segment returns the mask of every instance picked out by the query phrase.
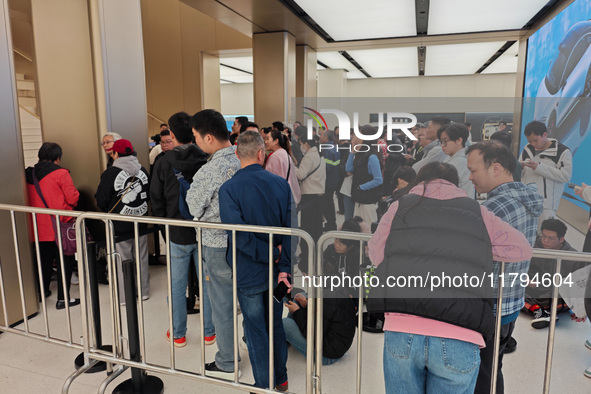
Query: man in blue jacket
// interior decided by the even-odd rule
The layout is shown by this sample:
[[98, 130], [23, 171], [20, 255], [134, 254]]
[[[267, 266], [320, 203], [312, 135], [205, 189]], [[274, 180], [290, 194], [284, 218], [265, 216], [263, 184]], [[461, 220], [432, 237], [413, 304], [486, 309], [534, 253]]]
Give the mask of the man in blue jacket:
[[[236, 232], [236, 264], [237, 293], [244, 319], [245, 334], [256, 387], [269, 388], [284, 391], [288, 390], [286, 365], [287, 357], [287, 344], [282, 322], [282, 303], [273, 300], [274, 353], [274, 383], [269, 379], [269, 338], [267, 329], [269, 290], [269, 264], [273, 264], [274, 283], [284, 282], [290, 287], [288, 279], [291, 273], [291, 240], [289, 236], [273, 235], [273, 262], [269, 262], [269, 235], [265, 233]], [[265, 156], [265, 144], [259, 133], [252, 131], [246, 131], [239, 136], [236, 153], [241, 163], [241, 168], [234, 176], [221, 186], [219, 193], [220, 216], [223, 223], [284, 227], [291, 227], [291, 191], [288, 183], [283, 178], [264, 170], [262, 166]], [[232, 253], [227, 254], [228, 263], [232, 265]], [[261, 209], [260, 202], [264, 200], [267, 204], [265, 209]], [[233, 250], [230, 237], [230, 245], [228, 250]]]

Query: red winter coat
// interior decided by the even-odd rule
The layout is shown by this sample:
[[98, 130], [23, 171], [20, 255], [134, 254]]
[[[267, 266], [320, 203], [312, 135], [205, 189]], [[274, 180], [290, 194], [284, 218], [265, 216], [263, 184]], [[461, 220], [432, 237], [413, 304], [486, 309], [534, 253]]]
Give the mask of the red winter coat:
[[[33, 167], [26, 168], [26, 174], [28, 198], [28, 205], [34, 207], [44, 208], [46, 207], [35, 188], [32, 175], [34, 170], [39, 182], [42, 193], [50, 209], [71, 210], [77, 205], [79, 197], [79, 193], [75, 187], [68, 170], [61, 167], [51, 162], [44, 161], [38, 163]], [[37, 219], [38, 233], [40, 242], [56, 240], [52, 220], [49, 215], [42, 215], [38, 214]], [[73, 217], [60, 216], [62, 222], [73, 220]]]

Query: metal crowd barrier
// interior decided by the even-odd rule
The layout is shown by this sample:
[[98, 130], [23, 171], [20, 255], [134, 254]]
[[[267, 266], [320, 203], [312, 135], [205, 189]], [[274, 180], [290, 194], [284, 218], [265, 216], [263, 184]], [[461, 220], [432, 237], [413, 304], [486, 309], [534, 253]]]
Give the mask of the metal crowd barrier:
[[[170, 367], [146, 362], [146, 348], [143, 303], [138, 296], [138, 308], [140, 339], [140, 361], [132, 361], [124, 357], [123, 337], [116, 277], [113, 221], [130, 222], [134, 225], [135, 259], [139, 262], [139, 223], [164, 226], [166, 235], [167, 263], [167, 297], [172, 300], [171, 283], [171, 268], [169, 227], [174, 226], [196, 228], [198, 241], [203, 229], [229, 230], [233, 239], [232, 258], [232, 269], [236, 271], [236, 233], [240, 231], [268, 234], [270, 246], [274, 235], [287, 235], [299, 238], [308, 244], [309, 276], [322, 275], [322, 255], [326, 241], [336, 238], [360, 241], [360, 262], [364, 257], [364, 245], [372, 236], [367, 234], [332, 231], [320, 236], [314, 257], [314, 242], [308, 233], [297, 229], [212, 223], [110, 214], [55, 210], [0, 204], [0, 211], [9, 211], [11, 218], [13, 240], [15, 251], [24, 329], [8, 327], [7, 304], [4, 274], [0, 263], [0, 294], [6, 324], [0, 326], [0, 330], [84, 351], [84, 365], [68, 377], [61, 392], [67, 393], [73, 381], [100, 361], [120, 366], [104, 380], [99, 392], [104, 393], [108, 384], [130, 367], [163, 374], [188, 378], [205, 383], [260, 393], [271, 393], [273, 388], [260, 389], [238, 381], [238, 360], [237, 287], [236, 277], [233, 278], [233, 302], [235, 369], [234, 381], [226, 381], [208, 377], [204, 375], [205, 349], [202, 342], [200, 358], [201, 374], [176, 369], [174, 341], [170, 340]], [[77, 251], [86, 251], [85, 220], [99, 220], [105, 224], [109, 277], [109, 304], [111, 315], [111, 332], [114, 344], [112, 353], [97, 348], [95, 336], [92, 331], [94, 318], [91, 306], [93, 301], [89, 286], [88, 257], [86, 253], [78, 253], [78, 265], [80, 285], [82, 343], [74, 342], [73, 337], [71, 311], [67, 302], [65, 308], [67, 328], [67, 341], [52, 335], [48, 318], [45, 294], [41, 292], [41, 298], [45, 335], [31, 332], [25, 304], [25, 293], [15, 215], [16, 211], [32, 215], [33, 230], [39, 281], [43, 282], [36, 217], [39, 213], [53, 215], [58, 221], [61, 216], [76, 217]], [[309, 287], [307, 338], [316, 338], [307, 342], [306, 389], [307, 394], [322, 392], [323, 306], [323, 288]], [[547, 346], [543, 393], [549, 393], [550, 385], [557, 310], [558, 287], [554, 286]], [[560, 273], [562, 260], [575, 261], [591, 263], [591, 254], [541, 249], [534, 249], [533, 257], [556, 259], [556, 273]], [[358, 318], [356, 392], [361, 394], [362, 338], [364, 287], [359, 288]], [[495, 360], [498, 359], [500, 327], [500, 316], [496, 319], [495, 340]], [[269, 376], [273, 377], [273, 329], [270, 323], [270, 351]], [[61, 247], [61, 235], [58, 231], [59, 256], [60, 268], [64, 272], [64, 258]], [[136, 264], [137, 291], [141, 295], [141, 282], [140, 265]], [[168, 317], [169, 329], [172, 333], [172, 303], [169, 302]], [[272, 262], [269, 267], [269, 288], [274, 289]], [[496, 388], [496, 367], [493, 366], [491, 392]], [[199, 243], [199, 272], [203, 272], [201, 241]], [[199, 275], [200, 300], [203, 296], [203, 276]], [[200, 314], [200, 334], [204, 336], [203, 314]], [[500, 286], [497, 301], [502, 305], [502, 286]], [[273, 308], [269, 308], [269, 321], [272, 322]], [[62, 280], [63, 292], [67, 294], [66, 283]], [[269, 303], [273, 303], [272, 292], [269, 292]], [[268, 257], [272, 260], [272, 247]], [[502, 273], [506, 264], [502, 263]]]
[[[335, 238], [358, 241], [360, 245], [360, 265], [363, 261], [364, 253], [364, 244], [371, 238], [372, 234], [332, 231], [323, 234], [317, 242], [316, 269], [318, 275], [322, 275], [322, 258], [326, 242]], [[545, 366], [543, 393], [548, 394], [550, 390], [550, 385], [557, 310], [557, 301], [559, 297], [559, 288], [555, 286], [556, 282], [552, 281], [553, 293]], [[322, 381], [322, 364], [323, 342], [322, 331], [323, 319], [323, 290], [321, 286], [316, 289], [317, 298], [316, 303], [316, 354], [315, 373], [317, 381], [317, 392], [321, 393]], [[556, 273], [560, 273], [562, 260], [591, 263], [591, 253], [587, 253], [541, 249], [533, 249], [533, 257], [552, 259], [556, 260]], [[362, 343], [363, 307], [364, 287], [360, 287], [359, 292], [357, 343], [356, 393], [361, 394]], [[493, 366], [491, 377], [491, 393], [495, 393], [496, 389], [501, 321], [502, 316], [498, 314], [496, 318]], [[497, 310], [501, 310], [503, 295], [503, 286], [499, 286], [497, 296]], [[506, 263], [502, 262], [500, 273], [504, 273]]]
[[[69, 302], [65, 302], [65, 309], [67, 328], [67, 341], [52, 335], [48, 318], [46, 299], [44, 291], [40, 292], [45, 335], [31, 332], [29, 325], [29, 318], [27, 314], [21, 259], [19, 248], [19, 241], [29, 243], [28, 239], [24, 241], [18, 239], [15, 213], [20, 212], [27, 213], [32, 215], [32, 220], [39, 284], [43, 283], [42, 269], [40, 257], [38, 229], [37, 224], [37, 214], [48, 214], [53, 216], [52, 220], [56, 220], [59, 222], [61, 216], [78, 217], [82, 212], [27, 207], [4, 204], [0, 204], [0, 211], [5, 211], [9, 212], [11, 219], [11, 226], [14, 248], [16, 259], [16, 264], [20, 293], [20, 301], [22, 309], [24, 329], [10, 327], [8, 324], [7, 302], [5, 288], [5, 281], [2, 264], [0, 264], [0, 289], [4, 318], [4, 325], [0, 325], [0, 331], [9, 332], [44, 341], [77, 349], [82, 349], [82, 344], [73, 340], [71, 312]], [[65, 272], [64, 265], [64, 257], [61, 246], [62, 244], [61, 234], [59, 230], [57, 235], [58, 239], [59, 261], [61, 272]], [[62, 289], [65, 298], [68, 294], [65, 281], [62, 281]]]
[[[113, 221], [134, 223], [135, 260], [139, 262], [139, 223], [164, 226], [166, 236], [167, 276], [168, 314], [169, 332], [173, 333], [172, 318], [172, 306], [170, 236], [170, 226], [187, 227], [195, 228], [197, 232], [198, 248], [198, 273], [203, 272], [201, 235], [203, 229], [231, 230], [232, 243], [232, 270], [236, 272], [236, 233], [240, 231], [267, 234], [271, 246], [274, 234], [298, 237], [309, 245], [309, 261], [313, 261], [314, 242], [308, 233], [298, 229], [214, 223], [146, 217], [138, 217], [99, 213], [82, 213], [76, 220], [77, 243], [80, 250], [85, 249], [84, 229], [86, 220], [101, 220], [106, 224], [108, 265], [110, 274], [109, 287], [111, 313], [113, 318], [111, 328], [114, 340], [113, 353], [98, 349], [92, 335], [91, 326], [94, 318], [87, 306], [91, 304], [90, 293], [86, 292], [81, 293], [82, 319], [82, 326], [84, 341], [84, 368], [90, 368], [94, 362], [100, 361], [121, 366], [109, 377], [104, 381], [99, 392], [103, 393], [108, 384], [118, 376], [128, 367], [138, 368], [147, 371], [183, 377], [221, 386], [261, 393], [271, 393], [274, 387], [268, 389], [261, 389], [239, 382], [238, 348], [237, 278], [233, 275], [234, 362], [234, 381], [220, 380], [205, 376], [205, 347], [202, 341], [200, 360], [200, 374], [176, 369], [174, 340], [170, 340], [170, 367], [146, 362], [146, 350], [143, 303], [138, 295], [138, 314], [140, 347], [139, 351], [141, 362], [134, 361], [124, 358], [121, 331], [121, 319], [119, 307], [119, 296], [115, 278], [114, 246], [113, 241], [114, 236]], [[273, 349], [273, 307], [269, 311], [269, 360], [269, 376], [274, 377]], [[313, 352], [309, 351], [307, 358], [306, 392], [311, 394], [314, 388], [313, 371]], [[81, 289], [86, 289], [88, 278], [86, 255], [79, 260], [80, 284]], [[273, 250], [272, 245], [269, 249], [269, 289], [275, 289], [273, 273]], [[313, 302], [308, 311], [308, 333], [313, 332], [314, 314]], [[81, 374], [77, 371], [68, 378], [62, 391], [67, 394], [70, 384]], [[142, 295], [140, 265], [136, 264], [137, 293]], [[203, 275], [199, 274], [199, 297], [203, 300]], [[204, 327], [203, 314], [200, 314], [200, 333], [203, 341], [204, 335]], [[271, 290], [268, 299], [271, 306], [274, 301]], [[269, 378], [272, 385], [273, 378]]]

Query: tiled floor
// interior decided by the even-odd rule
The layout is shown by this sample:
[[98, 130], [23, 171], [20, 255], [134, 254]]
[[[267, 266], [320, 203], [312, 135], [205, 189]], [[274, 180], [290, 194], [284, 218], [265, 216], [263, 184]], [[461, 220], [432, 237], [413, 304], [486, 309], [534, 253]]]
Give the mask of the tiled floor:
[[[0, 393], [59, 393], [67, 376], [74, 371], [74, 359], [78, 351], [9, 333], [2, 333], [0, 337]], [[591, 380], [583, 376], [583, 370], [591, 365], [591, 350], [585, 348], [584, 340], [591, 337], [591, 326], [589, 322], [575, 323], [570, 320], [568, 314], [562, 314], [557, 325], [555, 349], [553, 364], [551, 392], [591, 393]], [[504, 368], [506, 393], [538, 393], [542, 392], [547, 336], [548, 330], [534, 330], [529, 323], [531, 318], [523, 314], [519, 317], [514, 335], [518, 342], [517, 352], [505, 356]], [[166, 271], [164, 266], [151, 266], [151, 298], [144, 303], [146, 318], [145, 330], [146, 336], [147, 362], [169, 365], [169, 345], [165, 338], [167, 328]], [[363, 333], [363, 348], [362, 392], [367, 393], [384, 393], [382, 361], [383, 335]], [[322, 383], [322, 393], [355, 393], [356, 349], [355, 344], [340, 362], [323, 368]], [[188, 323], [188, 346], [176, 350], [176, 367], [195, 372], [200, 368], [199, 315], [190, 315]], [[223, 393], [240, 392], [233, 389], [168, 375], [158, 375], [164, 382], [166, 393]], [[304, 392], [305, 359], [290, 347], [288, 363], [290, 391], [298, 393]], [[95, 393], [106, 376], [104, 372], [82, 376], [76, 380], [71, 389], [70, 393]], [[49, 301], [48, 315], [53, 335], [66, 339], [65, 312], [55, 310], [55, 294]], [[241, 349], [242, 382], [253, 383], [252, 373], [247, 353]], [[74, 327], [74, 338], [80, 338], [80, 307], [74, 307], [72, 316]], [[575, 247], [580, 248], [584, 239], [581, 234], [569, 228], [568, 238]], [[32, 331], [44, 332], [42, 316], [38, 316], [30, 321]], [[111, 392], [118, 383], [130, 377], [129, 369], [111, 385], [106, 392]], [[206, 362], [213, 360], [216, 346], [206, 346]], [[107, 286], [101, 286], [101, 305], [107, 305]], [[108, 328], [110, 323], [103, 314], [103, 325]], [[106, 333], [105, 343], [111, 343], [110, 335]], [[79, 290], [73, 285], [74, 296]]]

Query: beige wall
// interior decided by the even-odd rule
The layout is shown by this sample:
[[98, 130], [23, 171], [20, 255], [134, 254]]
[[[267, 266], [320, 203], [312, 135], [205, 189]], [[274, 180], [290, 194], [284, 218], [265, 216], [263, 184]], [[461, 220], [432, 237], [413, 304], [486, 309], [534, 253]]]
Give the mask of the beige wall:
[[340, 69], [332, 69], [330, 70], [321, 70], [317, 71], [318, 77], [318, 90], [317, 97], [348, 97], [348, 83], [345, 71]]
[[[254, 115], [253, 84], [221, 84], [221, 112], [225, 115]], [[261, 127], [267, 127], [260, 124]]]
[[[515, 74], [478, 74], [474, 75], [431, 77], [365, 79], [347, 80], [347, 97], [473, 97], [515, 97], [515, 84], [516, 78]], [[319, 77], [319, 88], [322, 89], [322, 79]], [[323, 72], [319, 70], [319, 75]]]
[[[171, 115], [179, 111], [185, 111], [191, 114], [205, 108], [221, 109], [219, 83], [219, 52], [224, 50], [250, 48], [252, 44], [251, 39], [212, 18], [177, 0], [141, 0], [142, 12], [148, 112], [166, 123]], [[149, 118], [148, 134], [152, 135], [159, 131], [160, 120]]]
[[[480, 75], [437, 77], [399, 78], [392, 78], [353, 80], [346, 80], [347, 97], [474, 97], [502, 97], [513, 98], [515, 93], [515, 74], [496, 74], [494, 75]], [[252, 102], [253, 84], [228, 84], [221, 86], [222, 98], [221, 108], [224, 114], [253, 114]], [[319, 71], [319, 87], [322, 83], [321, 71]], [[323, 95], [318, 97], [335, 97]]]
[[38, 80], [38, 94], [43, 135], [44, 141], [57, 142], [63, 147], [62, 165], [70, 170], [74, 183], [88, 201], [92, 203], [101, 171], [99, 155], [103, 154], [100, 147], [95, 106], [95, 94], [90, 42], [89, 15], [86, 2], [76, 1], [60, 1], [32, 0], [32, 17]]

